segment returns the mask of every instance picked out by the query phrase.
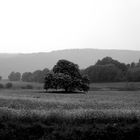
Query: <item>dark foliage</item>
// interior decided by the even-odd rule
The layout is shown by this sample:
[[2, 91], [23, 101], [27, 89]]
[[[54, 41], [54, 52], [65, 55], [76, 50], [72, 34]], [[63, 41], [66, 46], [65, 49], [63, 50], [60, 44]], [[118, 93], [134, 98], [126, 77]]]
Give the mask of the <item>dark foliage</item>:
[[20, 81], [21, 77], [21, 74], [18, 72], [11, 72], [8, 77], [9, 80], [12, 81]]
[[134, 82], [139, 82], [140, 80], [140, 59], [138, 63], [131, 62], [133, 63], [129, 64], [125, 64], [113, 59], [110, 57], [106, 57], [101, 60], [98, 60], [96, 64], [85, 69], [86, 70], [81, 70], [81, 73], [83, 73], [87, 74], [90, 80], [90, 82], [119, 82], [123, 81]]
[[76, 90], [84, 91], [88, 91], [89, 89], [89, 81], [87, 77], [82, 75], [81, 75], [78, 65], [75, 64], [69, 61], [65, 60], [59, 60], [55, 66], [53, 67], [53, 71], [49, 73], [46, 75], [44, 87], [46, 90], [51, 89], [63, 89], [67, 92], [72, 92]]
[[120, 61], [115, 60], [110, 57], [106, 57], [101, 60], [98, 60], [96, 64], [94, 65], [104, 65], [113, 64], [119, 69], [124, 72], [128, 71], [127, 70], [127, 68], [126, 64], [122, 63], [118, 62]]
[[100, 118], [95, 119], [91, 117], [89, 118], [71, 118], [56, 116], [50, 116], [46, 118], [40, 118], [34, 117], [30, 118], [26, 117], [22, 118], [1, 116], [0, 119], [0, 139], [3, 140], [78, 140], [94, 140], [92, 139], [99, 140], [129, 140], [127, 139], [134, 140], [139, 140], [140, 138], [140, 120], [136, 118], [117, 118], [104, 118], [100, 119]]
[[27, 86], [23, 86], [20, 88], [25, 89], [33, 89], [33, 86], [29, 84], [25, 85]]
[[[80, 80], [76, 80], [82, 78], [82, 75], [87, 75], [89, 78], [91, 83], [92, 82], [116, 82], [127, 81], [138, 82], [140, 81], [140, 77], [139, 73], [140, 69], [140, 59], [138, 63], [135, 63], [133, 62], [129, 64], [125, 64], [118, 61], [110, 57], [106, 57], [101, 60], [98, 60], [96, 64], [88, 67], [88, 68], [80, 70], [78, 65], [71, 62], [67, 60], [59, 60], [55, 66], [53, 68], [51, 72], [53, 78], [55, 77], [55, 80], [53, 79], [50, 80], [53, 80], [54, 87], [51, 87], [49, 84], [44, 86], [48, 89], [48, 87], [57, 89], [58, 88], [62, 88], [66, 90], [72, 89], [73, 90], [78, 88], [73, 87], [77, 84], [81, 86], [77, 86], [79, 87], [83, 87], [78, 89], [84, 89], [87, 90], [88, 88], [87, 84], [81, 85], [82, 82]], [[12, 81], [18, 81], [21, 79], [22, 81], [29, 82], [33, 82], [44, 83], [45, 81], [45, 77], [49, 76], [50, 72], [46, 67], [44, 70], [37, 70], [33, 72], [26, 72], [22, 74], [22, 79], [20, 73], [16, 72], [11, 72], [11, 73], [8, 78]], [[62, 80], [63, 82], [65, 79], [65, 84], [62, 84]], [[57, 81], [60, 81], [60, 84], [55, 84], [59, 82]], [[71, 84], [66, 84], [70, 82], [68, 81], [71, 81]]]
[[127, 80], [131, 82], [139, 82], [140, 80], [140, 67], [133, 67], [135, 68], [130, 68], [128, 71], [127, 76]]
[[111, 82], [120, 81], [122, 80], [122, 76], [120, 75], [122, 75], [121, 70], [117, 68], [114, 64], [109, 64], [107, 65], [99, 65], [91, 66], [85, 70], [85, 72], [88, 76], [90, 80], [90, 82]]
[[2, 84], [0, 84], [0, 89], [3, 89], [4, 87], [4, 85]]
[[55, 66], [53, 68], [53, 72], [56, 73], [62, 73], [66, 75], [68, 75], [72, 78], [80, 78], [81, 77], [79, 67], [78, 65], [71, 62], [67, 60], [59, 60]]
[[11, 83], [6, 83], [5, 88], [9, 88], [8, 89], [13, 87], [13, 84]]
[[22, 74], [22, 81], [27, 82], [32, 82], [32, 73], [30, 72], [26, 72]]
[[50, 71], [46, 68], [43, 70], [37, 70], [32, 73], [30, 72], [26, 72], [22, 74], [22, 81], [29, 82], [33, 82], [44, 83], [44, 81], [46, 74]]

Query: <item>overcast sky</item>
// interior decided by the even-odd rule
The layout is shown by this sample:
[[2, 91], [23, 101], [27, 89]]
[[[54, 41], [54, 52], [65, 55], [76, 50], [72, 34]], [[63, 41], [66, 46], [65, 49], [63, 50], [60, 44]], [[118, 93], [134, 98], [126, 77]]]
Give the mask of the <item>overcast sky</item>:
[[0, 0], [0, 52], [7, 52], [11, 53], [16, 52], [24, 52], [24, 53], [49, 51], [61, 49], [80, 48], [87, 48], [110, 49], [119, 49], [140, 50], [140, 0]]

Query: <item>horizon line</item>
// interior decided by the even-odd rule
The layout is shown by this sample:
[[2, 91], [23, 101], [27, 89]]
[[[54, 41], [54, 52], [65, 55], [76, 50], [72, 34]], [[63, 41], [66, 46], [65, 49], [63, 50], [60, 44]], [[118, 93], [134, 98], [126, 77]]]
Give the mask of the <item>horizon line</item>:
[[140, 50], [130, 49], [113, 49], [109, 48], [108, 50], [108, 48], [104, 49], [100, 48], [69, 48], [67, 49], [59, 49], [47, 51], [42, 51], [28, 52], [0, 52], [0, 54], [12, 54], [10, 55], [15, 54], [30, 54], [45, 53], [50, 53], [59, 51], [63, 51], [78, 50], [102, 50], [107, 51], [105, 50], [112, 51], [140, 51]]

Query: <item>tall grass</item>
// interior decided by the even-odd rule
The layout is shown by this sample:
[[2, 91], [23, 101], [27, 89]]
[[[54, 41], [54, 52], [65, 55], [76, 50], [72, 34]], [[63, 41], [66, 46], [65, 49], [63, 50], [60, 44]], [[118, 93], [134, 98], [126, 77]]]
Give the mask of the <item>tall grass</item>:
[[103, 140], [105, 139], [110, 140], [126, 140], [130, 139], [135, 140], [140, 139], [140, 91], [91, 91], [86, 94], [56, 94], [46, 93], [42, 91], [34, 90], [25, 90], [0, 90], [0, 140], [94, 140], [92, 139]]
[[4, 110], [0, 109], [0, 139], [2, 140], [6, 139], [7, 140], [47, 140], [59, 140], [57, 139], [64, 140], [90, 140], [94, 139], [101, 140], [108, 139], [106, 140], [111, 140], [113, 139], [118, 140], [139, 139], [140, 137], [139, 135], [140, 131], [140, 118], [134, 113], [122, 114], [118, 116], [113, 114], [110, 117], [110, 114], [101, 112], [86, 112], [78, 114], [74, 113], [70, 114], [68, 114], [65, 112], [49, 112], [48, 114], [40, 115], [37, 113], [23, 111], [19, 112], [14, 112], [11, 110]]

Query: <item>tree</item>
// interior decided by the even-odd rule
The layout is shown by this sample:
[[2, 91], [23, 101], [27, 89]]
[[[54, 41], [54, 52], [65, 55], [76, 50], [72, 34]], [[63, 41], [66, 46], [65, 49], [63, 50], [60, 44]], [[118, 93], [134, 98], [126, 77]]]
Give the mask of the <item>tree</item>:
[[88, 76], [90, 80], [90, 82], [110, 82], [121, 81], [120, 77], [121, 78], [122, 78], [121, 74], [122, 74], [120, 69], [119, 69], [113, 64], [109, 64], [107, 65], [97, 65], [91, 66], [86, 69], [85, 68], [85, 72]]
[[49, 89], [54, 88], [54, 74], [50, 72], [46, 74], [45, 80], [44, 89], [48, 90]]
[[55, 66], [53, 68], [53, 72], [56, 73], [62, 73], [68, 75], [73, 78], [75, 77], [76, 78], [80, 78], [81, 74], [80, 73], [79, 66], [78, 65], [71, 62], [67, 60], [59, 60]]
[[130, 65], [131, 68], [135, 68], [136, 66], [136, 65], [133, 61]]
[[12, 81], [20, 81], [21, 77], [21, 74], [18, 72], [11, 72], [8, 77], [9, 80]]
[[127, 71], [130, 66], [113, 59], [110, 57], [106, 57], [101, 60], [98, 60], [96, 64], [89, 67], [85, 69], [83, 73], [87, 74], [90, 79], [90, 82], [111, 82], [126, 81], [126, 77]]
[[42, 79], [42, 71], [41, 70], [37, 70], [33, 72], [32, 75], [32, 81], [35, 82], [40, 82]]
[[98, 60], [96, 64], [94, 65], [106, 65], [113, 64], [123, 72], [125, 72], [126, 74], [127, 70], [127, 65], [123, 64], [125, 63], [120, 63], [119, 61], [115, 60], [110, 57], [106, 57], [101, 60]]
[[27, 72], [23, 73], [22, 77], [22, 81], [31, 82], [45, 83], [44, 82], [45, 77], [49, 71], [50, 70], [46, 68], [42, 70], [37, 70], [33, 72]]
[[2, 76], [0, 76], [0, 80], [2, 80]]
[[52, 72], [51, 72], [46, 75], [44, 87], [46, 90], [51, 89], [64, 89], [66, 93], [67, 92], [72, 92], [76, 90], [83, 91], [88, 91], [89, 89], [89, 82], [88, 77], [82, 75], [80, 72], [78, 65], [75, 64], [67, 60], [59, 60], [55, 66], [53, 68]]
[[37, 82], [42, 83], [44, 83], [44, 80], [47, 73], [49, 73], [49, 69], [45, 68], [46, 69], [41, 70], [40, 74], [37, 76], [39, 77]]
[[134, 68], [130, 68], [127, 73], [127, 80], [130, 82], [139, 82], [140, 80], [140, 67], [136, 67]]
[[26, 72], [22, 74], [22, 81], [28, 82], [32, 82], [32, 73], [30, 72]]

